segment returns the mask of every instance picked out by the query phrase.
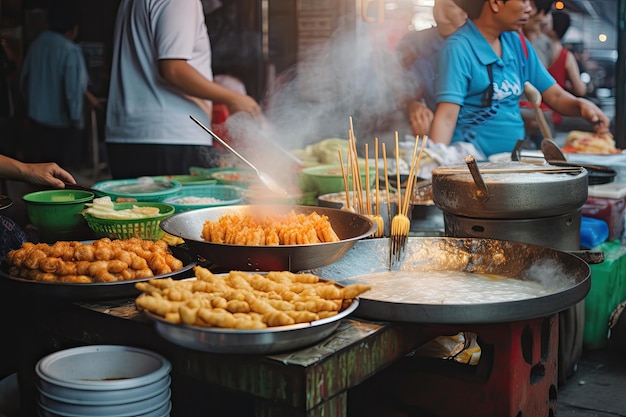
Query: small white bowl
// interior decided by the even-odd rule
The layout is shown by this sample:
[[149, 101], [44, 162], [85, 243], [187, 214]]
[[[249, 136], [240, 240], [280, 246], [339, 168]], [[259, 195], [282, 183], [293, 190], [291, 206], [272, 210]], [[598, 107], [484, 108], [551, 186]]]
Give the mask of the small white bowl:
[[152, 351], [129, 346], [111, 345], [92, 345], [62, 350], [51, 354], [41, 359], [36, 366], [36, 373], [39, 379], [54, 385], [71, 389], [82, 390], [104, 391], [119, 390], [122, 396], [124, 390], [148, 385], [160, 380], [170, 373], [171, 367], [170, 362], [162, 356]]

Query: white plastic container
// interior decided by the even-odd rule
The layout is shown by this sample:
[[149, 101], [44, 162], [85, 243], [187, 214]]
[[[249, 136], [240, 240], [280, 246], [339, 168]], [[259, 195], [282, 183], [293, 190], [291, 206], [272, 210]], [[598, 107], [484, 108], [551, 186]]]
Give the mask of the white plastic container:
[[36, 373], [38, 377], [39, 404], [40, 416], [85, 417], [98, 416], [115, 417], [128, 417], [132, 416], [161, 417], [169, 415], [170, 401], [170, 375], [171, 365], [169, 361], [157, 353], [135, 347], [114, 345], [92, 345], [58, 351], [43, 358], [36, 364]]

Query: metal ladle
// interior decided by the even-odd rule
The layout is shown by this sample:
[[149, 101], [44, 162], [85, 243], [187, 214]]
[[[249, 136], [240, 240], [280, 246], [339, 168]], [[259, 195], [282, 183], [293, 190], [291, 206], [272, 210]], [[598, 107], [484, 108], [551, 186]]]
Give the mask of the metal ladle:
[[287, 191], [277, 182], [271, 177], [259, 169], [247, 159], [239, 153], [226, 142], [218, 136], [196, 118], [190, 114], [190, 118], [208, 133], [223, 146], [235, 155], [256, 172], [258, 177], [264, 185], [276, 194], [287, 197], [288, 195]]

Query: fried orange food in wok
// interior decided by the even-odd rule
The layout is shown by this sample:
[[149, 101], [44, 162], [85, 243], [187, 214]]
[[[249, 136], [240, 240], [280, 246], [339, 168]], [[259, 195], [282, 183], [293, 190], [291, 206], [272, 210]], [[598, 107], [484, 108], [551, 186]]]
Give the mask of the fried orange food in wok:
[[269, 214], [256, 216], [248, 214], [244, 215], [235, 214], [222, 216], [216, 221], [207, 220], [203, 226], [201, 238], [209, 242], [239, 245], [258, 246], [294, 245], [330, 242], [336, 242], [340, 240], [333, 229], [328, 217], [314, 212], [307, 215], [303, 214], [296, 214], [293, 210], [286, 214]]

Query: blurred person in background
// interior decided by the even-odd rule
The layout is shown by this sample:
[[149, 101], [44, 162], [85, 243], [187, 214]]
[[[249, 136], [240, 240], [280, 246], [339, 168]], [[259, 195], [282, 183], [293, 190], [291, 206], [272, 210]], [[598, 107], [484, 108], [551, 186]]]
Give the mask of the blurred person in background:
[[546, 20], [554, 3], [555, 0], [532, 0], [531, 5], [531, 12], [528, 19], [521, 29], [523, 34], [531, 43], [539, 59], [546, 68], [549, 66], [552, 60], [552, 42], [550, 38], [544, 31], [547, 24]]
[[227, 106], [229, 114], [245, 112], [256, 118], [261, 118], [261, 108], [253, 98], [223, 86], [213, 81], [211, 58], [211, 47], [205, 22], [202, 4], [199, 0], [184, 1], [166, 0], [122, 0], [119, 6], [114, 29], [114, 50], [106, 122], [106, 139], [109, 165], [113, 178], [133, 178], [146, 175], [175, 175], [188, 173], [190, 166], [212, 167], [218, 164], [218, 155], [212, 144], [212, 138], [190, 119], [191, 114], [207, 126], [211, 126], [212, 101], [223, 103]]
[[416, 93], [403, 99], [402, 107], [406, 110], [413, 135], [428, 135], [436, 106], [435, 87], [438, 70], [438, 64], [439, 52], [446, 38], [465, 22], [467, 15], [453, 0], [435, 0], [433, 11], [433, 17], [436, 23], [436, 27], [409, 32], [398, 42], [397, 51], [400, 57], [402, 66], [409, 72], [412, 83], [416, 89]]
[[85, 124], [84, 104], [86, 99], [98, 107], [97, 100], [87, 91], [88, 75], [82, 50], [75, 42], [78, 35], [78, 9], [76, 3], [68, 0], [54, 0], [48, 10], [48, 29], [39, 34], [30, 45], [21, 68], [20, 79], [20, 87], [28, 123], [26, 138], [29, 142], [23, 157], [28, 162], [54, 161], [60, 165], [71, 167], [77, 167], [81, 164], [82, 136]]
[[524, 125], [520, 112], [519, 102], [526, 81], [532, 83], [542, 94], [543, 100], [554, 109], [565, 115], [580, 116], [595, 124], [598, 130], [605, 131], [609, 128], [609, 120], [597, 106], [588, 100], [574, 96], [558, 85], [538, 58], [531, 44], [523, 36], [520, 31], [531, 15], [533, 6], [530, 0], [454, 0], [470, 16], [464, 25], [446, 39], [440, 55], [437, 89], [437, 105], [430, 136], [434, 142], [446, 144], [453, 142], [468, 142], [484, 153], [476, 159], [485, 159], [494, 154], [511, 152], [518, 140], [525, 137]]
[[581, 77], [578, 63], [574, 54], [563, 46], [562, 39], [569, 28], [571, 23], [571, 17], [565, 12], [556, 10], [549, 14], [546, 19], [545, 33], [550, 37], [553, 57], [548, 69], [551, 74], [559, 84], [568, 91], [577, 96], [584, 96], [586, 93], [586, 86]]

